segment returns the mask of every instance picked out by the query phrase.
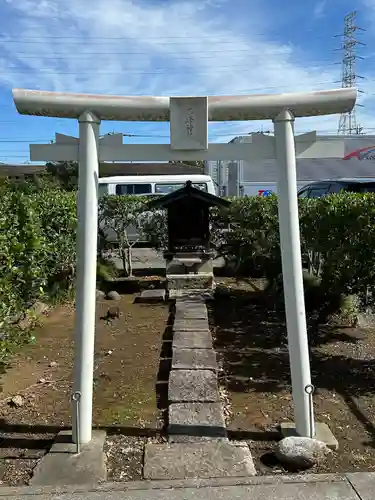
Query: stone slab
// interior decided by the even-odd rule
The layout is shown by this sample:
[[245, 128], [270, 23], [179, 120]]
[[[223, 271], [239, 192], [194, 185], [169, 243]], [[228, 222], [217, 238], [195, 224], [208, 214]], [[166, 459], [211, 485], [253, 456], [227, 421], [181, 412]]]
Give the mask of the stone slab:
[[226, 439], [227, 435], [223, 411], [221, 403], [177, 403], [169, 405], [169, 424], [168, 426], [169, 442], [187, 442], [208, 440], [217, 439]]
[[[337, 451], [339, 447], [339, 443], [326, 423], [316, 422], [315, 425], [315, 434], [314, 439], [321, 441], [326, 444], [328, 448]], [[296, 428], [294, 423], [288, 422], [284, 422], [280, 424], [280, 432], [283, 438], [291, 436], [297, 436]]]
[[214, 269], [213, 261], [210, 259], [205, 259], [190, 257], [180, 258], [176, 258], [166, 263], [166, 273], [169, 275], [176, 275], [190, 273], [208, 273], [212, 274]]
[[213, 349], [194, 349], [174, 348], [172, 356], [172, 370], [177, 369], [205, 369], [217, 371], [218, 369], [216, 354]]
[[189, 295], [185, 294], [178, 299], [176, 300], [175, 307], [176, 311], [180, 310], [184, 310], [194, 308], [205, 310], [207, 310], [206, 305], [201, 299], [201, 294], [195, 294]]
[[206, 308], [204, 307], [199, 308], [195, 307], [189, 307], [191, 308], [187, 308], [176, 310], [174, 318], [175, 318], [175, 321], [183, 321], [187, 320], [188, 321], [193, 320], [204, 321], [208, 322], [208, 314]]
[[166, 298], [166, 290], [162, 289], [155, 289], [151, 290], [143, 290], [140, 295], [140, 296], [136, 298], [136, 302], [143, 303], [155, 303], [164, 302]]
[[76, 455], [76, 445], [72, 442], [71, 431], [61, 431], [58, 435], [55, 442], [52, 446], [50, 452], [45, 455], [40, 461], [33, 472], [33, 476], [30, 481], [30, 485], [45, 485], [58, 486], [86, 484], [96, 484], [102, 481], [106, 480], [107, 474], [105, 462], [105, 455], [103, 449], [105, 441], [106, 435], [105, 431], [93, 431], [91, 442], [82, 446], [80, 454]]
[[144, 475], [145, 479], [156, 479], [160, 480], [167, 479], [212, 478], [217, 477], [230, 476], [235, 477], [256, 475], [254, 464], [248, 446], [241, 447], [232, 445], [228, 442], [222, 441], [214, 441], [212, 442], [190, 443], [179, 443], [147, 444], [145, 452]]
[[167, 280], [167, 285], [168, 289], [180, 289], [184, 290], [189, 289], [197, 290], [212, 289], [214, 286], [214, 278], [213, 273], [201, 273], [197, 274], [167, 274], [166, 278]]
[[190, 402], [219, 402], [219, 394], [216, 374], [210, 370], [172, 370], [169, 375], [168, 390], [168, 399], [171, 403]]
[[212, 337], [210, 331], [206, 330], [207, 331], [176, 331], [173, 333], [172, 348], [179, 348], [202, 349], [211, 349], [213, 345], [212, 341]]
[[354, 473], [350, 473], [346, 474], [347, 479], [354, 488], [358, 495], [362, 500], [373, 500], [375, 495], [374, 493], [375, 481], [375, 472], [358, 472]]
[[172, 287], [168, 287], [168, 295], [170, 300], [178, 302], [189, 301], [189, 302], [193, 300], [198, 303], [204, 303], [210, 300], [214, 300], [214, 289], [210, 288], [200, 290], [182, 289], [175, 289]]
[[207, 319], [175, 319], [173, 323], [173, 331], [181, 330], [184, 331], [196, 331], [209, 330], [209, 325]]
[[199, 300], [193, 299], [193, 297], [190, 301], [187, 297], [185, 300], [181, 301], [180, 300], [176, 301], [175, 307], [176, 313], [181, 312], [190, 311], [192, 310], [207, 313], [207, 309], [205, 303], [204, 303]]

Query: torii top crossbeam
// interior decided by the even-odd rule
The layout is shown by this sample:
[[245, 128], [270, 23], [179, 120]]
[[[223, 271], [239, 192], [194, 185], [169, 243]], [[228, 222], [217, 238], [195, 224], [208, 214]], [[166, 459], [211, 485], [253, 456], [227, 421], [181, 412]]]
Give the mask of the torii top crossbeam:
[[[13, 98], [17, 109], [20, 114], [67, 118], [77, 118], [87, 111], [94, 113], [100, 120], [129, 121], [170, 121], [170, 97], [134, 96], [121, 96], [80, 94], [19, 89], [13, 89]], [[296, 117], [305, 117], [349, 112], [355, 104], [357, 93], [356, 88], [345, 88], [336, 90], [296, 93], [247, 95], [239, 96], [208, 96], [208, 121], [248, 120], [259, 120], [274, 119], [283, 109], [287, 109]]]

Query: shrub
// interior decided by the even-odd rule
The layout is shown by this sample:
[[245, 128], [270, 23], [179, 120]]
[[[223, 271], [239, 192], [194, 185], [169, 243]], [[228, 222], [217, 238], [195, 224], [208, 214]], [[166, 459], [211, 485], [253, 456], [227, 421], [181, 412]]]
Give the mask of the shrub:
[[[319, 277], [321, 290], [329, 296], [340, 295], [356, 295], [364, 302], [368, 303], [374, 300], [372, 289], [375, 277], [375, 194], [361, 194], [343, 193], [315, 199], [299, 199], [301, 246], [304, 265], [312, 275]], [[249, 275], [260, 274], [271, 280], [277, 280], [281, 270], [281, 258], [278, 222], [277, 197], [245, 197], [234, 200], [228, 213], [219, 216], [232, 228], [225, 236], [224, 250], [227, 258], [235, 260], [238, 274]]]
[[54, 188], [43, 190], [31, 190], [10, 186], [5, 183], [0, 186], [0, 332], [3, 337], [0, 341], [0, 360], [7, 355], [11, 343], [16, 341], [16, 336], [11, 325], [17, 314], [31, 306], [35, 300], [55, 297], [59, 290], [68, 288], [72, 283], [74, 274], [75, 252], [76, 214], [75, 195]]

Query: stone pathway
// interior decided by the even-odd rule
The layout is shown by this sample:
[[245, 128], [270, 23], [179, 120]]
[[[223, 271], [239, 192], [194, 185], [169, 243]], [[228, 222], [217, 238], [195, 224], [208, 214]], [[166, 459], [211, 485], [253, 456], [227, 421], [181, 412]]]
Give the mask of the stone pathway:
[[176, 297], [174, 320], [172, 328], [173, 335], [172, 344], [172, 362], [168, 386], [168, 443], [147, 445], [145, 454], [144, 477], [148, 479], [173, 479], [252, 476], [256, 473], [248, 445], [237, 445], [228, 441], [222, 405], [220, 401], [217, 372], [218, 368], [211, 333], [209, 328], [207, 308], [203, 296], [182, 294]]

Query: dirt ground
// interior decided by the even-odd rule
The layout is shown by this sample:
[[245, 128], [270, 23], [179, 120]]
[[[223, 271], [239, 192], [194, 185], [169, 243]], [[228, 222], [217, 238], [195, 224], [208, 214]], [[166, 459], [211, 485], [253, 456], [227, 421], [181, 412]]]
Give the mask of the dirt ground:
[[[272, 453], [278, 438], [275, 425], [281, 422], [293, 421], [293, 411], [285, 319], [284, 315], [276, 312], [253, 287], [246, 286], [239, 287], [232, 284], [231, 290], [219, 295], [213, 304], [211, 311], [211, 320], [215, 333], [217, 350], [224, 366], [222, 382], [227, 387], [232, 405], [233, 418], [230, 426], [232, 438], [248, 441], [259, 474], [281, 473], [285, 472], [273, 459]], [[375, 471], [375, 330], [367, 330], [321, 326], [317, 332], [310, 331], [312, 382], [316, 388], [314, 406], [316, 421], [327, 423], [339, 442], [339, 450], [324, 464], [309, 472]]]
[[[157, 381], [162, 339], [167, 323], [169, 308], [165, 305], [149, 305], [134, 303], [134, 295], [123, 295], [118, 303], [105, 300], [98, 301], [95, 354], [94, 391], [94, 426], [108, 428], [106, 448], [108, 456], [109, 477], [119, 478], [119, 468], [123, 473], [122, 478], [139, 479], [141, 472], [135, 458], [145, 439], [160, 439], [161, 413], [158, 408]], [[2, 378], [2, 390], [0, 397], [0, 484], [18, 485], [27, 483], [38, 460], [46, 453], [57, 433], [62, 429], [71, 426], [71, 409], [72, 375], [74, 351], [73, 335], [74, 325], [74, 310], [72, 306], [66, 305], [54, 310], [45, 318], [41, 327], [36, 330], [36, 344], [28, 346], [14, 359], [10, 368]], [[121, 315], [110, 324], [100, 318], [105, 315], [109, 307], [118, 304]], [[22, 406], [16, 407], [9, 404], [9, 397], [22, 396]]]
[[[275, 424], [293, 419], [285, 317], [274, 309], [262, 292], [263, 282], [257, 281], [252, 284], [226, 279], [218, 279], [219, 291], [216, 300], [210, 304], [210, 320], [215, 340], [215, 346], [224, 368], [220, 382], [227, 390], [233, 416], [229, 426], [231, 439], [247, 441], [254, 457], [258, 474], [288, 474], [273, 458], [272, 452], [279, 438]], [[123, 295], [118, 305], [122, 314], [111, 325], [100, 319], [115, 302], [98, 301], [94, 380], [94, 425], [107, 428], [108, 435], [105, 447], [109, 480], [122, 481], [141, 479], [144, 447], [146, 442], [164, 440], [162, 411], [165, 383], [160, 381], [160, 354], [163, 336], [168, 321], [168, 307], [164, 305], [143, 305], [134, 303], [134, 295]], [[3, 391], [0, 396], [0, 485], [26, 485], [34, 467], [51, 445], [56, 434], [70, 425], [73, 355], [74, 308], [68, 305], [53, 310], [35, 334], [38, 341], [22, 350], [2, 379]], [[340, 449], [326, 461], [308, 472], [342, 472], [375, 470], [375, 330], [365, 330], [322, 326], [316, 331], [310, 331], [312, 381], [315, 386], [314, 405], [316, 420], [328, 424], [339, 442]], [[19, 408], [9, 405], [9, 398], [22, 395], [22, 404]]]

